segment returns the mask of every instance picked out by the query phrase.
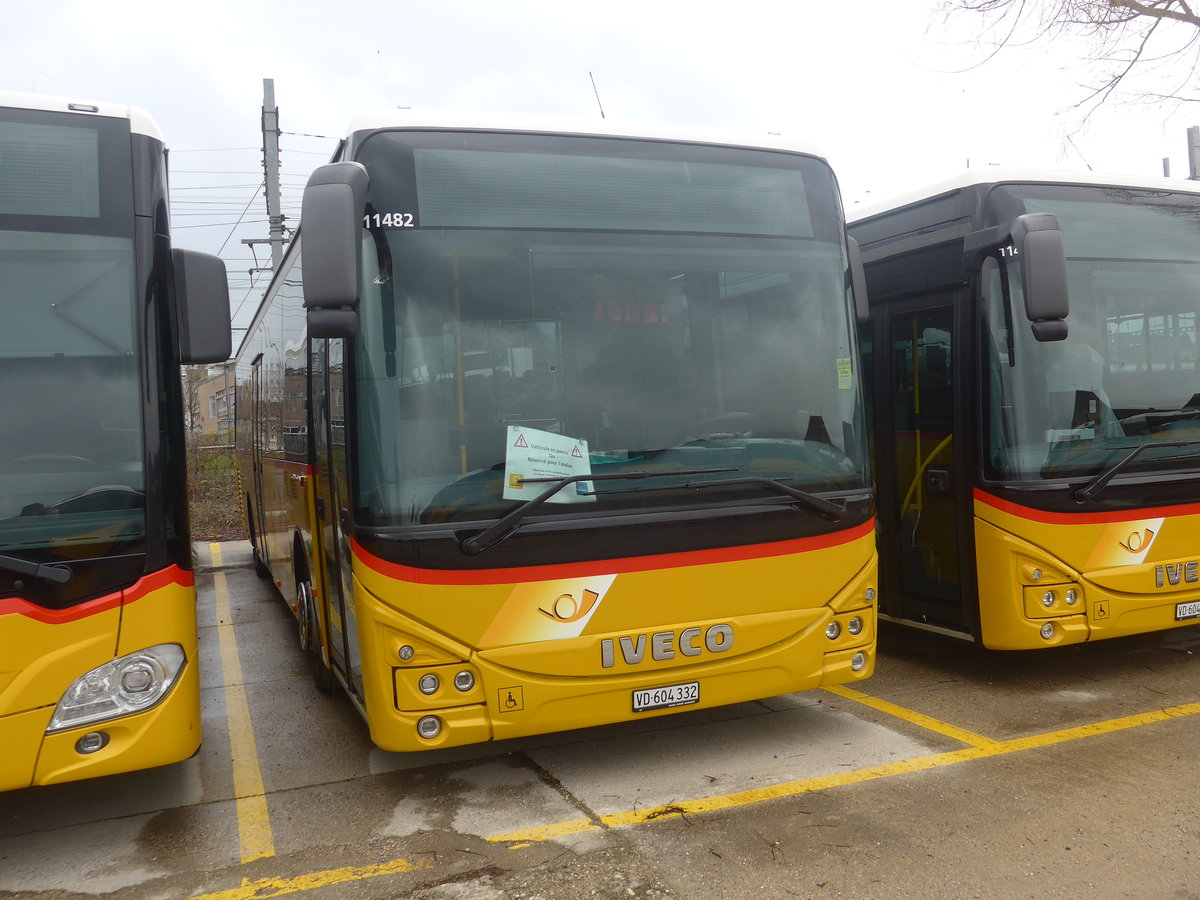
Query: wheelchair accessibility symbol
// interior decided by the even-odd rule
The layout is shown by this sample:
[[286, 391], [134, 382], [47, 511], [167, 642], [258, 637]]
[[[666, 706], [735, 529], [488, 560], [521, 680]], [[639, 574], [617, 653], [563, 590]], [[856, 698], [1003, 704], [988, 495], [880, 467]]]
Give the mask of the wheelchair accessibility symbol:
[[497, 708], [500, 713], [509, 713], [523, 710], [523, 688], [518, 686], [516, 687], [508, 687], [499, 689], [498, 694], [498, 701]]

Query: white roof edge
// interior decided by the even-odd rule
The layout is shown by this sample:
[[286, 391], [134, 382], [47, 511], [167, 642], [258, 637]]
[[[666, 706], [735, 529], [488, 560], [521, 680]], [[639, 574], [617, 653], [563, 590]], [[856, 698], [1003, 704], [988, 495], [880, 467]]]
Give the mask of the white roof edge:
[[348, 133], [381, 129], [430, 129], [554, 133], [652, 139], [782, 150], [802, 153], [824, 159], [825, 155], [813, 144], [794, 141], [775, 133], [750, 134], [663, 123], [626, 121], [608, 119], [542, 115], [393, 109], [363, 110], [352, 118]]
[[[149, 113], [139, 107], [108, 102], [100, 102], [78, 98], [71, 98], [0, 90], [0, 107], [16, 108], [45, 111], [84, 116], [101, 116], [128, 120], [132, 132], [145, 135], [163, 142], [163, 136], [158, 126]], [[72, 109], [72, 104], [85, 109]]]
[[1200, 193], [1200, 183], [1185, 179], [1088, 171], [1006, 167], [997, 166], [965, 170], [921, 188], [899, 193], [890, 198], [854, 206], [847, 210], [847, 222], [856, 222], [903, 207], [971, 186], [998, 183], [1044, 183], [1118, 187], [1190, 193]]

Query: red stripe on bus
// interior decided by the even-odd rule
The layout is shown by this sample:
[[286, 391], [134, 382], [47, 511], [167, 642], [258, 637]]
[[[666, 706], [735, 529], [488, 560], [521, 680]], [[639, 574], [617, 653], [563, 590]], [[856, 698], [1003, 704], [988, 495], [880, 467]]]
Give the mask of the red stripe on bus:
[[353, 553], [365, 565], [381, 575], [410, 583], [453, 585], [509, 584], [518, 581], [540, 581], [584, 577], [597, 574], [617, 574], [723, 563], [799, 554], [848, 544], [871, 534], [876, 524], [872, 519], [852, 528], [816, 537], [779, 542], [688, 552], [549, 565], [476, 570], [441, 570], [417, 568], [383, 560], [367, 551], [355, 540], [351, 540]]
[[176, 566], [168, 566], [167, 568], [145, 576], [123, 592], [123, 603], [132, 603], [156, 591], [173, 584], [188, 588], [194, 587], [195, 581], [194, 573]]
[[1190, 515], [1200, 515], [1200, 504], [1184, 504], [1173, 506], [1137, 508], [1123, 511], [1103, 512], [1078, 512], [1068, 513], [1039, 510], [1008, 501], [975, 488], [973, 496], [976, 500], [1002, 512], [1025, 519], [1046, 524], [1064, 525], [1087, 524], [1108, 524], [1132, 521], [1145, 518], [1174, 517]]
[[43, 608], [18, 597], [0, 598], [0, 615], [21, 615], [49, 625], [57, 625], [77, 621], [118, 608], [124, 603], [132, 603], [154, 592], [172, 584], [190, 587], [194, 585], [194, 574], [175, 566], [171, 566], [146, 576], [124, 591], [119, 591], [61, 610]]

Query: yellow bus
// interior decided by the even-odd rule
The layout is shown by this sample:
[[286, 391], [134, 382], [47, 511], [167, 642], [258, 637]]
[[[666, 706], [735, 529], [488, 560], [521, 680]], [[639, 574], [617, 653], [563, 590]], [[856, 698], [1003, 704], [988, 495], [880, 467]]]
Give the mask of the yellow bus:
[[665, 130], [626, 130], [605, 121], [479, 120], [391, 111], [357, 117], [333, 162], [314, 172], [305, 191], [301, 224], [237, 355], [237, 446], [256, 565], [288, 597], [319, 686], [340, 683], [365, 717], [376, 745], [396, 752], [450, 746], [669, 714], [864, 679], [874, 664], [876, 561], [857, 356], [851, 255], [834, 175], [819, 154], [766, 138], [750, 142]]
[[0, 791], [153, 767], [191, 757], [201, 741], [195, 597], [186, 511], [180, 362], [222, 361], [230, 355], [228, 299], [223, 262], [206, 254], [172, 249], [169, 239], [164, 144], [158, 128], [144, 111], [126, 106], [0, 92], [0, 385], [0, 748]]
[[849, 228], [862, 247], [870, 296], [870, 321], [861, 332], [879, 494], [882, 618], [962, 637], [996, 649], [1034, 649], [1200, 624], [1200, 553], [1200, 373], [1196, 329], [1200, 306], [1200, 188], [1188, 181], [989, 168], [974, 170], [890, 204], [856, 214]]

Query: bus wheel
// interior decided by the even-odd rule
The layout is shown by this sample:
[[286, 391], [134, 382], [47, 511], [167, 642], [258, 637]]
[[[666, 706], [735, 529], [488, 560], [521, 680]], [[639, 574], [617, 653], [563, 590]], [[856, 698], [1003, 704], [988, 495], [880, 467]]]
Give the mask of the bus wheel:
[[300, 646], [309, 658], [310, 669], [315, 686], [319, 691], [327, 693], [332, 691], [335, 683], [332, 671], [325, 665], [320, 648], [320, 635], [316, 615], [316, 605], [310, 582], [303, 580], [297, 583], [297, 606], [298, 634]]
[[271, 572], [269, 568], [262, 560], [255, 530], [253, 510], [248, 495], [246, 501], [247, 527], [254, 563], [255, 573], [259, 578], [266, 579], [271, 578]]

